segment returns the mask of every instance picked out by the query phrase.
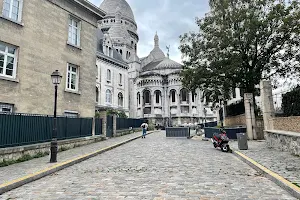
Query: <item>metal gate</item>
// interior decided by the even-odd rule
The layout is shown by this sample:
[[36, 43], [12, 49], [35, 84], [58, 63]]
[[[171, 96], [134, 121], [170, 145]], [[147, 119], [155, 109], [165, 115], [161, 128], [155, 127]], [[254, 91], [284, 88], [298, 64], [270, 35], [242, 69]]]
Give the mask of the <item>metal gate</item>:
[[179, 127], [173, 128], [173, 127], [171, 128], [166, 128], [166, 137], [185, 137], [190, 138], [190, 128], [186, 127], [188, 128], [183, 127]]
[[107, 116], [107, 122], [106, 133], [106, 137], [113, 137], [113, 116]]

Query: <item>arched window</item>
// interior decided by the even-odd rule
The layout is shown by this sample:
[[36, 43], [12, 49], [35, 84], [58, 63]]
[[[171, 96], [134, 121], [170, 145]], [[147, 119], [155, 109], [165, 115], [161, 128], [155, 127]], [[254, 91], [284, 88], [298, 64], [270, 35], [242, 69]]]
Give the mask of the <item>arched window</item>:
[[111, 90], [107, 89], [106, 92], [106, 103], [107, 103], [111, 104], [112, 102], [112, 94]]
[[122, 56], [122, 49], [120, 49], [120, 53]]
[[183, 102], [187, 102], [188, 100], [188, 91], [186, 89], [182, 89], [181, 92], [180, 97], [181, 95], [181, 101]]
[[160, 103], [160, 100], [161, 92], [157, 90], [156, 92], [155, 90], [155, 96], [156, 102], [155, 100], [156, 104], [158, 104]]
[[151, 101], [150, 96], [150, 91], [149, 90], [145, 90], [143, 96], [144, 100], [144, 104], [150, 104]]
[[118, 106], [123, 107], [123, 95], [124, 94], [120, 93], [118, 95]]
[[100, 102], [99, 101], [99, 91], [97, 87], [96, 88], [96, 103]]
[[109, 68], [107, 71], [107, 80], [110, 81], [111, 81], [111, 70]]
[[171, 90], [171, 102], [174, 103], [176, 102], [176, 91], [175, 90]]
[[139, 92], [137, 95], [138, 106], [139, 105], [141, 104], [141, 97]]

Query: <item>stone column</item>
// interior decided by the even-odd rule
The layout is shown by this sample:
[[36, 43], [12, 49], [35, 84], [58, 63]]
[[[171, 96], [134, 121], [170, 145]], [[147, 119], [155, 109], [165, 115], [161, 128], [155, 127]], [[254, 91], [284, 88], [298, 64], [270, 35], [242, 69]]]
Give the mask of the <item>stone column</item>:
[[100, 117], [102, 120], [102, 134], [105, 138], [106, 137], [106, 133], [107, 121], [107, 115], [106, 111], [99, 111], [100, 115]]
[[192, 103], [193, 105], [192, 98], [193, 93], [191, 92], [188, 93], [189, 97], [189, 110], [188, 115], [191, 116], [190, 119], [190, 123], [193, 123], [193, 113], [192, 110], [193, 112], [192, 106], [193, 108]]
[[180, 98], [180, 90], [178, 94], [176, 90], [177, 95], [177, 99], [176, 97], [177, 103], [177, 111], [178, 121], [178, 125], [182, 124], [181, 123], [181, 113]]
[[151, 94], [151, 100], [150, 98], [151, 108], [151, 117], [153, 117], [155, 115], [154, 110], [155, 96], [154, 94]]
[[226, 119], [225, 121], [226, 118], [226, 114], [227, 116], [226, 111], [226, 106], [227, 102], [225, 101], [224, 100], [223, 111], [223, 125], [226, 126]]
[[261, 96], [262, 108], [264, 124], [264, 130], [272, 130], [273, 128], [273, 124], [271, 120], [275, 117], [275, 112], [273, 100], [272, 89], [271, 81], [263, 80], [260, 84]]
[[253, 94], [249, 93], [245, 93], [244, 96], [245, 114], [246, 119], [247, 131], [248, 139], [253, 140], [253, 139], [257, 139], [256, 132], [255, 127], [256, 129], [256, 124], [255, 117], [253, 101]]
[[164, 112], [166, 118], [171, 117], [170, 114], [170, 104], [168, 98], [169, 100], [168, 95], [168, 87], [167, 89], [165, 86], [164, 91], [165, 89], [164, 94], [165, 97], [163, 99], [165, 105], [164, 106], [165, 114]]
[[113, 115], [113, 137], [116, 137], [117, 135], [117, 115]]

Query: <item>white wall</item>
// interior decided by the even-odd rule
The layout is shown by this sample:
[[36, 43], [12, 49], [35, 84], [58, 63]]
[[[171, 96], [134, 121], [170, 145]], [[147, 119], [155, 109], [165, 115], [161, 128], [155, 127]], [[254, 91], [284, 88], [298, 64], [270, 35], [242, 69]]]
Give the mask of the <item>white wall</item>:
[[[115, 108], [120, 108], [118, 104], [118, 95], [120, 91], [123, 95], [123, 107], [122, 107], [127, 113], [129, 110], [129, 87], [128, 74], [128, 70], [104, 61], [99, 59], [97, 59], [97, 60], [98, 71], [97, 84], [100, 89], [99, 95], [100, 94], [98, 105], [101, 106]], [[112, 103], [110, 104], [106, 102], [106, 90], [108, 89], [112, 91]], [[107, 76], [107, 72], [108, 68], [111, 72], [111, 81], [108, 81]], [[122, 74], [122, 82], [120, 85], [119, 80], [119, 74]]]

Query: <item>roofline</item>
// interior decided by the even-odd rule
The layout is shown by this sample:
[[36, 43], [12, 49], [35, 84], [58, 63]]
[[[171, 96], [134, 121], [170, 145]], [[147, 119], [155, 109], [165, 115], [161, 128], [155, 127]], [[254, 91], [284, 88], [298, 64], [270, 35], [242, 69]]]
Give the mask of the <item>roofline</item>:
[[128, 64], [124, 61], [122, 62], [114, 58], [108, 56], [98, 51], [96, 54], [97, 54], [97, 57], [103, 58], [115, 63], [120, 65], [124, 67], [126, 69], [130, 68], [129, 67]]
[[102, 19], [106, 16], [107, 13], [103, 10], [99, 8], [93, 4], [86, 0], [72, 0], [76, 3], [87, 9], [91, 12], [93, 13]]

